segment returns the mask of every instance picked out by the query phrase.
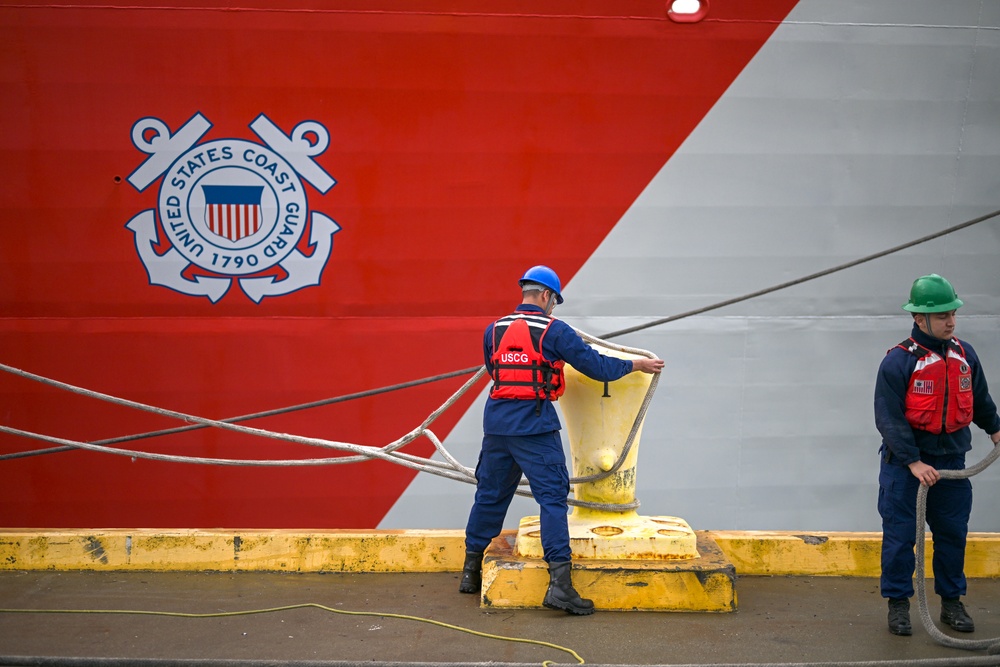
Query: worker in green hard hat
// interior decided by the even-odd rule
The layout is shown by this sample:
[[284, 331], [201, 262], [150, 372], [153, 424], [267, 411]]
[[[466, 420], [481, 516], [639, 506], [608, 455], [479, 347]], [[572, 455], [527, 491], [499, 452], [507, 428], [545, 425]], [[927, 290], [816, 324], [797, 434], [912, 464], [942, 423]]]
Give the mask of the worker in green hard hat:
[[878, 508], [883, 523], [880, 592], [888, 601], [888, 624], [891, 634], [910, 636], [909, 599], [914, 593], [912, 581], [915, 566], [916, 498], [919, 485], [928, 486], [926, 518], [934, 543], [933, 567], [935, 592], [941, 597], [941, 621], [959, 632], [974, 632], [974, 624], [960, 599], [967, 592], [964, 571], [965, 546], [972, 500], [970, 479], [942, 479], [938, 470], [964, 470], [966, 453], [971, 449], [971, 423], [987, 432], [995, 445], [1000, 441], [1000, 419], [977, 354], [969, 343], [954, 337], [957, 310], [964, 304], [949, 281], [935, 273], [915, 279], [908, 302], [902, 306], [914, 318], [910, 337], [888, 351], [880, 365], [875, 388], [875, 423], [882, 437]]

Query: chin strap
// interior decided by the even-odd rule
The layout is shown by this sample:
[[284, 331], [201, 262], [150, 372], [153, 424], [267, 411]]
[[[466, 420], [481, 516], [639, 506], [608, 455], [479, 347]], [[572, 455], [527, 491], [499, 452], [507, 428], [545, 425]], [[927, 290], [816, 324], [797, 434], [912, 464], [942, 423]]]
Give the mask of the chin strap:
[[546, 316], [550, 316], [555, 304], [555, 294], [550, 289], [550, 296], [545, 306], [544, 311]]

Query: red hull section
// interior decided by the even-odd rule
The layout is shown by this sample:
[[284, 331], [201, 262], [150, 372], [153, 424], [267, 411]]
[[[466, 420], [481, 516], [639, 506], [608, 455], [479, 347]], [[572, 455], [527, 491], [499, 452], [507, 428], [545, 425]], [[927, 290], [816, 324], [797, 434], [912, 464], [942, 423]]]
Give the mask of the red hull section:
[[[684, 25], [667, 20], [663, 2], [549, 3], [545, 11], [517, 2], [426, 2], [294, 7], [232, 9], [206, 6], [145, 9], [79, 5], [0, 7], [0, 123], [0, 362], [100, 392], [200, 416], [221, 419], [390, 385], [480, 364], [479, 332], [516, 301], [516, 278], [531, 264], [548, 263], [568, 282], [662, 165], [695, 127], [795, 4], [794, 0], [716, 2], [704, 22]], [[70, 452], [0, 461], [0, 526], [373, 528], [412, 479], [414, 471], [382, 462], [304, 468], [247, 468], [152, 462], [90, 452]], [[250, 124], [262, 115], [287, 137], [308, 120], [329, 131], [328, 147], [310, 159], [337, 184], [324, 189], [322, 178], [291, 175], [313, 216], [290, 219], [302, 262], [327, 252], [318, 283], [263, 296], [248, 287], [256, 276], [279, 283], [295, 272], [277, 264], [255, 273], [192, 260], [164, 286], [141, 257], [143, 238], [125, 225], [145, 212], [156, 211], [155, 258], [182, 257], [165, 192], [175, 171], [137, 187], [130, 179], [149, 156], [137, 149], [131, 129], [144, 119], [158, 119], [173, 136], [199, 113], [211, 126], [184, 150], [189, 161], [200, 146], [237, 149], [227, 168], [264, 180], [299, 162], [277, 149], [242, 150], [264, 142]], [[4, 373], [0, 375], [2, 425], [88, 442], [178, 425], [174, 421], [70, 394]], [[263, 429], [382, 446], [413, 429], [466, 379], [454, 378], [407, 390], [252, 422]], [[122, 445], [191, 456], [281, 459], [330, 455], [326, 451], [209, 429]], [[443, 439], [473, 398], [470, 394], [433, 427]], [[51, 446], [3, 434], [0, 454]], [[336, 223], [326, 247], [312, 243], [319, 212]], [[213, 166], [204, 156], [184, 173], [208, 183]], [[200, 276], [224, 287], [212, 296], [192, 294]], [[422, 439], [404, 450], [425, 457], [434, 447]], [[276, 206], [288, 205], [276, 187]]]

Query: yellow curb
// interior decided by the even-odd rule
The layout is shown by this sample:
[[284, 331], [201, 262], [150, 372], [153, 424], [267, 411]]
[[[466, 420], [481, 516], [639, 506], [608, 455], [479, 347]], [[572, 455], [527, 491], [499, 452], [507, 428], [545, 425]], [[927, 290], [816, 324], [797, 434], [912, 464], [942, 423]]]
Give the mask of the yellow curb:
[[427, 572], [460, 570], [464, 557], [464, 531], [424, 530], [384, 531], [341, 530], [309, 532], [288, 530], [259, 530], [89, 529], [28, 531], [15, 529], [0, 529], [0, 570], [132, 570], [155, 571], [279, 571], [302, 572]]
[[[738, 574], [747, 575], [844, 576], [880, 577], [881, 532], [709, 531], [713, 538], [734, 565]], [[969, 578], [991, 578], [1000, 576], [1000, 533], [969, 533], [967, 542], [965, 572]], [[929, 537], [925, 544], [925, 577], [932, 577], [931, 565], [934, 550]]]
[[[339, 530], [305, 531], [295, 530], [155, 529], [75, 529], [67, 530], [0, 528], [0, 570], [270, 571], [309, 572], [460, 572], [464, 558], [464, 530]], [[874, 532], [696, 531], [714, 540], [740, 576], [773, 575], [878, 577], [881, 534]], [[1000, 533], [969, 533], [965, 571], [969, 578], [1000, 578]], [[931, 542], [927, 542], [926, 562], [929, 571], [932, 555]]]

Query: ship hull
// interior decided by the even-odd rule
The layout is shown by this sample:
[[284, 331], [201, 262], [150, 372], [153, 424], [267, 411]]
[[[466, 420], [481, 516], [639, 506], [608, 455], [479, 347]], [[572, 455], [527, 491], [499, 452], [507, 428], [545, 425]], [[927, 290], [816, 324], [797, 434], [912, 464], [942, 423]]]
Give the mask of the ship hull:
[[[0, 215], [0, 362], [47, 378], [186, 415], [220, 420], [366, 392], [480, 366], [482, 328], [518, 303], [517, 279], [529, 265], [548, 264], [560, 272], [567, 302], [555, 314], [594, 336], [638, 328], [612, 341], [653, 351], [667, 362], [643, 430], [636, 485], [642, 513], [682, 516], [696, 529], [877, 530], [877, 449], [870, 400], [878, 361], [910, 328], [901, 308], [914, 277], [935, 271], [952, 279], [964, 301], [956, 334], [976, 347], [990, 376], [1000, 352], [1000, 227], [989, 221], [818, 279], [665, 324], [643, 325], [835, 267], [1000, 209], [1000, 14], [981, 3], [887, 2], [770, 1], [713, 3], [700, 23], [675, 23], [660, 3], [557, 3], [525, 14], [517, 3], [448, 3], [224, 8], [221, 4], [120, 9], [87, 3], [0, 8], [4, 47]], [[0, 525], [50, 527], [463, 528], [473, 486], [384, 461], [315, 465], [239, 465], [239, 461], [290, 460], [337, 455], [306, 444], [209, 428], [113, 445], [119, 448], [189, 457], [188, 463], [80, 449], [1, 460]], [[460, 387], [470, 374], [243, 422], [268, 431], [379, 448], [406, 435]], [[87, 444], [169, 428], [186, 422], [4, 373], [0, 377], [4, 426]], [[478, 458], [484, 385], [466, 391], [432, 426], [449, 451], [470, 468]], [[996, 499], [989, 470], [977, 486], [974, 530], [1000, 530], [1000, 520], [986, 511]], [[214, 226], [211, 186], [224, 186], [226, 215], [262, 217], [264, 228]], [[50, 447], [54, 444], [5, 433], [0, 455]], [[419, 437], [402, 451], [441, 460], [430, 441]], [[536, 510], [529, 499], [515, 500], [508, 527]], [[978, 436], [970, 461], [985, 455], [986, 438]]]

